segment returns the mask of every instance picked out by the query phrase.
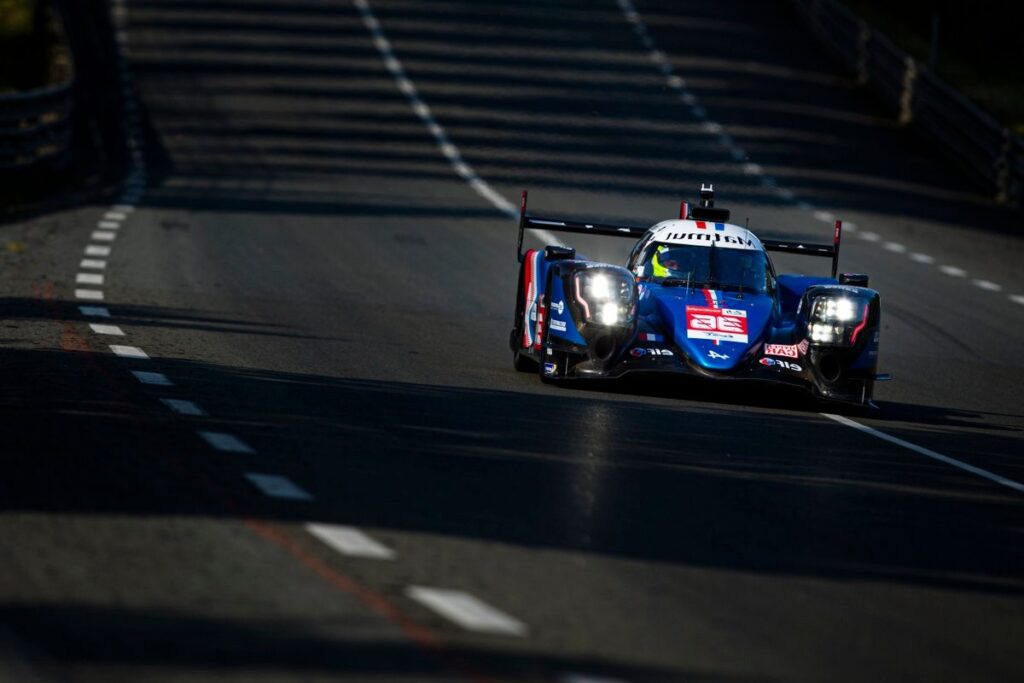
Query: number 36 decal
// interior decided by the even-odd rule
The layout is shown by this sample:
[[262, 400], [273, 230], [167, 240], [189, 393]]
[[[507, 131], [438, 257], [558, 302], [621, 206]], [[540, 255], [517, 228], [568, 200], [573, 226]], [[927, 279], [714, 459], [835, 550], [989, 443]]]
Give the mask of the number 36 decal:
[[746, 311], [733, 309], [720, 309], [692, 306], [687, 306], [687, 336], [691, 338], [717, 340], [745, 343], [748, 341], [748, 332]]

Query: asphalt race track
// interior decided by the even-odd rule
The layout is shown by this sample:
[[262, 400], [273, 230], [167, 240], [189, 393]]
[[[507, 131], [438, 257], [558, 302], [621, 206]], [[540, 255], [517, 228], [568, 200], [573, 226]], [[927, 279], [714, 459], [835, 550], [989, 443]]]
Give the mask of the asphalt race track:
[[[994, 206], [947, 158], [904, 129], [820, 53], [786, 3], [755, 0], [519, 0], [130, 0], [122, 17], [127, 141], [138, 152], [122, 186], [100, 201], [4, 224], [0, 482], [0, 681], [716, 681], [1024, 681], [1024, 360], [1024, 252], [1020, 214]], [[896, 380], [877, 387], [878, 412], [842, 415], [797, 395], [736, 387], [624, 383], [604, 387], [552, 388], [513, 370], [507, 345], [515, 294], [515, 227], [507, 212], [527, 187], [533, 212], [641, 225], [672, 217], [702, 182], [714, 182], [720, 204], [763, 236], [829, 239], [833, 217], [849, 222], [840, 267], [869, 274], [883, 301], [881, 368]], [[589, 256], [621, 260], [630, 244], [567, 239]], [[827, 264], [779, 258], [779, 268], [825, 273]]]

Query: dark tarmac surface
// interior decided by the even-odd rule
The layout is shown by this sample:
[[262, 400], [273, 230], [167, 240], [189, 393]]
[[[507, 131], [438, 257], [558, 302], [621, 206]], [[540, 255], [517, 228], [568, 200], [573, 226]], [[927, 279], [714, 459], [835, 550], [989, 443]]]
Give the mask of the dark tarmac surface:
[[[0, 295], [4, 296], [0, 534], [0, 681], [442, 681], [1010, 681], [1024, 678], [1024, 494], [822, 417], [831, 410], [793, 394], [633, 382], [604, 387], [552, 388], [512, 369], [507, 343], [515, 296], [515, 224], [459, 177], [390, 75], [355, 5], [337, 0], [132, 0], [127, 41], [148, 131], [149, 189], [120, 229], [104, 273], [106, 321], [83, 318], [73, 290], [84, 246], [113, 200], [4, 225]], [[841, 269], [869, 273], [883, 300], [881, 369], [897, 377], [875, 391], [880, 410], [856, 421], [1016, 482], [1024, 482], [1024, 312], [1020, 215], [990, 205], [971, 181], [891, 120], [822, 56], [784, 2], [642, 2], [636, 6], [655, 43], [713, 119], [750, 157], [736, 161], [670, 88], [615, 2], [373, 1], [369, 4], [410, 80], [472, 170], [510, 202], [529, 187], [533, 212], [641, 224], [672, 217], [702, 182], [715, 182], [719, 202], [763, 237], [830, 237], [823, 210], [857, 224], [844, 241]], [[412, 585], [463, 591], [516, 620], [518, 636], [466, 629], [409, 596]], [[308, 521], [357, 528], [394, 552], [390, 560], [343, 555], [306, 531]], [[283, 475], [313, 496], [309, 502], [268, 498], [245, 474]], [[621, 260], [630, 243], [572, 242], [590, 257]], [[248, 450], [217, 450], [200, 431], [233, 434]], [[826, 262], [779, 259], [778, 269], [825, 272]], [[161, 400], [192, 400], [204, 415], [175, 415]], [[142, 385], [130, 371], [162, 372], [174, 386]], [[139, 346], [150, 359], [117, 358], [108, 344]], [[87, 322], [118, 325], [126, 337], [96, 335]], [[765, 173], [793, 192], [791, 201], [758, 180]]]

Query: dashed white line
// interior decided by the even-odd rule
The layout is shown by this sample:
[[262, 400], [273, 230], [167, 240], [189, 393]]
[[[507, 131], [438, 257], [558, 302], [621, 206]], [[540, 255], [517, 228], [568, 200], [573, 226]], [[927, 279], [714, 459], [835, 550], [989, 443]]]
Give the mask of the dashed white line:
[[278, 475], [259, 473], [244, 473], [246, 478], [263, 493], [269, 497], [301, 501], [313, 501], [313, 496], [292, 481], [285, 477]]
[[255, 453], [254, 449], [250, 446], [234, 435], [228, 433], [207, 431], [198, 431], [199, 435], [211, 446], [220, 451], [240, 453]]
[[97, 259], [82, 259], [80, 262], [80, 268], [87, 269], [95, 269], [102, 270], [106, 268], [107, 263], [105, 260]]
[[1015, 294], [1009, 296], [1010, 300], [1018, 304], [1024, 305], [1024, 295]]
[[113, 325], [90, 323], [89, 327], [91, 328], [94, 333], [102, 335], [119, 336], [125, 336], [123, 331], [119, 326]]
[[892, 242], [886, 242], [883, 246], [884, 249], [895, 253], [903, 253], [907, 251], [907, 247], [903, 244]]
[[162, 386], [173, 386], [173, 382], [165, 375], [157, 372], [137, 371], [132, 371], [132, 373], [140, 383], [149, 385]]
[[949, 265], [940, 266], [939, 270], [945, 274], [954, 277], [966, 277], [966, 271], [958, 267]]
[[75, 282], [78, 284], [103, 285], [104, 283], [104, 277], [102, 274], [94, 273], [77, 273]]
[[140, 359], [149, 359], [149, 357], [143, 349], [134, 346], [118, 345], [110, 345], [109, 348], [114, 354], [120, 357]]
[[132, 204], [128, 203], [123, 204], [117, 204], [111, 207], [113, 211], [123, 213], [125, 214], [133, 212], [135, 208]]
[[417, 586], [409, 586], [405, 593], [412, 599], [462, 627], [470, 631], [513, 636], [524, 636], [527, 632], [526, 625], [501, 611], [487, 604], [470, 594], [461, 591]]
[[994, 282], [986, 280], [980, 279], [976, 279], [972, 281], [975, 286], [987, 291], [997, 292], [1002, 290], [1002, 286]]
[[184, 415], [193, 416], [205, 416], [205, 411], [197, 404], [188, 400], [168, 398], [161, 398], [160, 401], [174, 412]]
[[341, 554], [349, 556], [373, 559], [392, 559], [396, 556], [394, 551], [378, 542], [358, 529], [352, 527], [318, 523], [307, 523], [305, 527], [307, 531]]
[[109, 221], [101, 221], [97, 223], [97, 227], [103, 229], [112, 230], [116, 230], [120, 229], [121, 225], [119, 222]]
[[880, 235], [874, 232], [866, 231], [868, 232], [860, 232], [856, 234], [859, 238], [869, 242], [877, 242], [881, 240]]
[[104, 294], [102, 290], [79, 289], [75, 289], [74, 292], [75, 297], [79, 299], [90, 300], [104, 300]]
[[94, 231], [91, 235], [91, 239], [97, 241], [101, 241], [111, 242], [115, 240], [117, 236], [117, 232], [105, 231]]
[[111, 247], [103, 245], [87, 245], [84, 253], [89, 256], [97, 256], [108, 257], [111, 253]]
[[813, 217], [820, 221], [831, 223], [835, 220], [835, 216], [831, 213], [826, 211], [819, 211], [821, 210], [813, 212]]
[[1002, 476], [966, 463], [872, 428], [840, 415], [822, 413], [823, 416], [837, 422], [925, 456], [971, 473], [1024, 494], [1024, 484], [1014, 481]]
[[79, 310], [82, 315], [92, 317], [111, 317], [111, 315], [108, 308], [99, 306], [78, 306]]
[[909, 254], [909, 258], [913, 261], [920, 263], [927, 264], [932, 264], [935, 262], [935, 258], [929, 255], [921, 253], [916, 252]]

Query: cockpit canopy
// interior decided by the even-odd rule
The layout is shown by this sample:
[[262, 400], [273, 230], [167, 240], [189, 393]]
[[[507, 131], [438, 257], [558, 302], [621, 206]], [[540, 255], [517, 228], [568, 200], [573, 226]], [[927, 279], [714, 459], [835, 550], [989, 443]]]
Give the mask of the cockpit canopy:
[[755, 249], [735, 249], [662, 242], [651, 242], [638, 260], [634, 272], [642, 280], [668, 286], [677, 285], [759, 293], [768, 292], [771, 283], [770, 270], [765, 252]]

